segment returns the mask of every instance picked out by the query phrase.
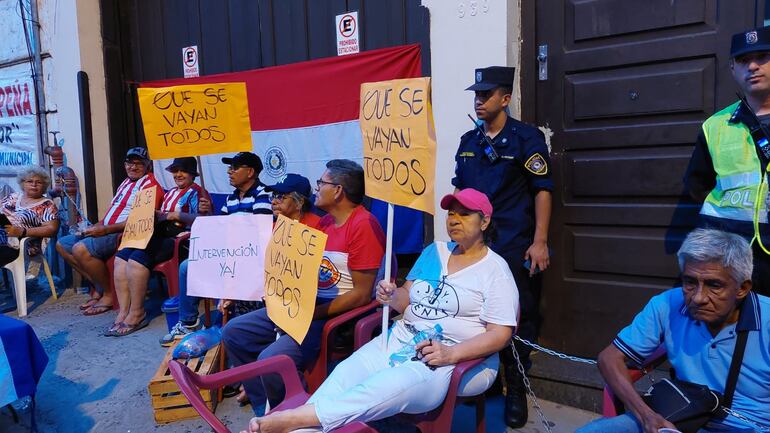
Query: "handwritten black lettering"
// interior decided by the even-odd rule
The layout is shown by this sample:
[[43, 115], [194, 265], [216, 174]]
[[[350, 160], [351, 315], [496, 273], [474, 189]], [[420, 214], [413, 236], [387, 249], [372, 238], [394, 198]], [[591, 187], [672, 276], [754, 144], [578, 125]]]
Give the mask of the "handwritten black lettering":
[[420, 114], [424, 109], [422, 96], [417, 96], [423, 94], [423, 89], [411, 89], [407, 86], [399, 92], [399, 100], [407, 107], [407, 111], [399, 116], [404, 117], [408, 117]]
[[210, 105], [215, 105], [221, 102], [226, 102], [227, 100], [225, 93], [225, 89], [223, 88], [213, 89], [215, 88], [206, 88], [203, 93], [207, 98], [205, 102]]
[[385, 129], [376, 125], [373, 131], [367, 130], [365, 133], [367, 142], [370, 150], [380, 149], [386, 152], [392, 152], [394, 143], [399, 148], [410, 149], [412, 140], [410, 128], [402, 129], [394, 129], [396, 128]]
[[424, 175], [421, 173], [422, 168], [419, 160], [413, 159], [409, 161], [400, 160], [396, 163], [392, 158], [388, 157], [379, 158], [364, 156], [364, 169], [366, 178], [373, 179], [379, 181], [390, 182], [394, 180], [399, 185], [403, 187], [408, 187], [411, 192], [416, 195], [421, 195], [425, 193], [427, 187]]
[[390, 110], [391, 104], [389, 100], [393, 89], [389, 88], [384, 90], [376, 89], [365, 92], [362, 110], [365, 119], [369, 120], [373, 118], [382, 119], [386, 117], [390, 117]]
[[191, 92], [188, 89], [183, 91], [172, 91], [160, 92], [154, 95], [153, 101], [153, 105], [160, 110], [166, 110], [173, 106], [177, 108], [180, 108], [186, 104], [193, 103]]

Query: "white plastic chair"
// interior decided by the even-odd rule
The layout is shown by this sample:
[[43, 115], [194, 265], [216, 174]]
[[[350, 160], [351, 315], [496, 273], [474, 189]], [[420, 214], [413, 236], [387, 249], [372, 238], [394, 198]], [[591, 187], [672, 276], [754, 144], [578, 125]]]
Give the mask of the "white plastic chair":
[[[10, 271], [12, 275], [17, 306], [18, 316], [23, 317], [27, 315], [26, 277], [25, 260], [25, 250], [26, 242], [31, 238], [21, 238], [19, 248], [20, 252], [18, 258], [12, 262], [3, 266]], [[43, 238], [40, 252], [44, 269], [49, 285], [52, 294], [55, 300], [59, 298], [58, 297], [48, 262], [45, 256], [45, 252], [47, 244], [48, 238]]]

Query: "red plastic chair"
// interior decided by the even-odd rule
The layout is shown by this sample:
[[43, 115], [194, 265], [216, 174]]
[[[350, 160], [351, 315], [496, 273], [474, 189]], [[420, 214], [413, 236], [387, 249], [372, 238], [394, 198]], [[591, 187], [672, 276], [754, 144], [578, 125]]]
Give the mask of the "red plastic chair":
[[316, 361], [312, 366], [305, 371], [304, 376], [310, 393], [313, 393], [327, 377], [330, 363], [345, 358], [351, 354], [355, 348], [340, 348], [335, 346], [335, 338], [341, 326], [352, 321], [371, 314], [380, 304], [376, 301], [372, 301], [368, 304], [354, 309], [328, 320], [325, 324], [322, 332], [320, 352]]
[[[629, 368], [630, 378], [632, 382], [636, 382], [646, 375], [648, 370], [654, 369], [666, 361], [667, 357], [665, 348], [662, 344], [651, 356], [646, 359], [641, 369], [637, 368]], [[622, 402], [617, 398], [609, 387], [605, 385], [603, 393], [602, 412], [603, 417], [614, 417], [625, 412]]]
[[[286, 394], [283, 402], [271, 410], [278, 411], [294, 408], [300, 406], [306, 402], [309, 396], [304, 390], [293, 361], [288, 356], [280, 355], [267, 359], [247, 364], [221, 372], [210, 375], [197, 375], [186, 366], [174, 360], [169, 361], [168, 365], [172, 376], [194, 408], [216, 433], [227, 433], [231, 432], [214, 414], [207, 406], [200, 394], [199, 389], [217, 389], [225, 385], [235, 383], [246, 379], [269, 374], [279, 374], [284, 382]], [[377, 433], [377, 431], [360, 422], [355, 422], [334, 431], [338, 433]], [[248, 420], [244, 419], [243, 426], [247, 424]]]
[[[308, 386], [310, 393], [314, 392], [328, 376], [329, 368], [329, 363], [344, 359], [360, 346], [356, 346], [355, 333], [354, 334], [354, 347], [344, 348], [335, 347], [335, 340], [337, 333], [342, 325], [369, 315], [377, 309], [380, 305], [376, 300], [372, 300], [371, 302], [365, 305], [354, 309], [328, 320], [323, 329], [321, 339], [321, 346], [319, 355], [314, 365], [306, 370], [304, 376]], [[398, 268], [397, 260], [395, 254], [391, 257], [391, 278], [395, 279]], [[384, 270], [385, 260], [384, 257], [375, 280], [375, 287], [377, 282], [384, 279]], [[374, 286], [371, 293], [374, 295]]]
[[[445, 400], [439, 407], [429, 412], [421, 414], [402, 414], [400, 417], [415, 425], [423, 433], [446, 433], [451, 431], [452, 419], [456, 403], [466, 401], [473, 402], [476, 410], [476, 433], [484, 433], [486, 429], [485, 418], [485, 393], [474, 396], [463, 397], [456, 394], [465, 373], [482, 363], [485, 359], [479, 358], [458, 363], [453, 371]], [[382, 315], [382, 309], [361, 320], [356, 324], [355, 335], [356, 349], [371, 340], [377, 327], [381, 325]]]
[[172, 258], [156, 265], [153, 269], [153, 271], [162, 274], [166, 281], [169, 297], [177, 296], [179, 292], [179, 271], [180, 257], [179, 253], [182, 242], [188, 240], [190, 237], [190, 232], [185, 232], [175, 238], [174, 250]]

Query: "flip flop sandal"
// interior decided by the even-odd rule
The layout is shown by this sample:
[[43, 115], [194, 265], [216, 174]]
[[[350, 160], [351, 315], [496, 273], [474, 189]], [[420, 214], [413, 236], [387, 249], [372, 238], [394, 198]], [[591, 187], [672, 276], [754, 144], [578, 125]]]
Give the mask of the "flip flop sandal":
[[229, 398], [237, 396], [240, 392], [238, 388], [228, 385], [224, 387], [223, 388], [223, 392], [222, 394], [224, 398]]
[[115, 323], [109, 328], [105, 331], [103, 335], [106, 336], [117, 336], [117, 332], [123, 324], [122, 322], [118, 323]]
[[93, 316], [105, 313], [112, 310], [112, 305], [95, 304], [83, 311], [83, 316]]
[[99, 302], [100, 298], [91, 298], [83, 304], [80, 305], [79, 308], [81, 311], [86, 310], [95, 305]]
[[115, 336], [118, 337], [129, 335], [143, 328], [148, 326], [149, 322], [145, 316], [138, 324], [132, 325], [124, 323], [121, 323], [119, 328], [116, 331]]

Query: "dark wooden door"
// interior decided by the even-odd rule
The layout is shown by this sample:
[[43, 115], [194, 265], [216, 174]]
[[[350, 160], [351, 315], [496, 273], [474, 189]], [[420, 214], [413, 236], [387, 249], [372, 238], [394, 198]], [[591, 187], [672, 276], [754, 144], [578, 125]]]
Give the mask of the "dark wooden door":
[[550, 129], [555, 190], [551, 242], [554, 249], [553, 266], [544, 276], [542, 341], [546, 344], [579, 355], [595, 356], [653, 295], [677, 284], [678, 269], [674, 253], [692, 224], [700, 207], [684, 200], [682, 179], [702, 120], [735, 100], [735, 88], [729, 69], [730, 35], [754, 26], [763, 7], [752, 0], [567, 0], [537, 0], [534, 13], [536, 41], [524, 51], [535, 56], [539, 45], [547, 45], [547, 80], [538, 79], [538, 61], [531, 62], [525, 78], [535, 85], [535, 122]]

